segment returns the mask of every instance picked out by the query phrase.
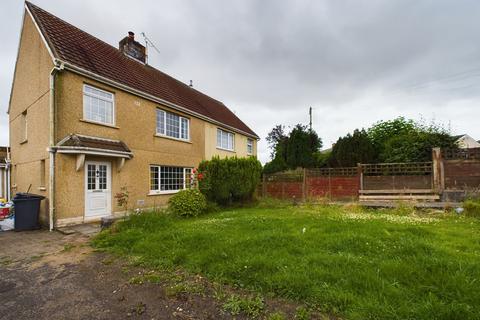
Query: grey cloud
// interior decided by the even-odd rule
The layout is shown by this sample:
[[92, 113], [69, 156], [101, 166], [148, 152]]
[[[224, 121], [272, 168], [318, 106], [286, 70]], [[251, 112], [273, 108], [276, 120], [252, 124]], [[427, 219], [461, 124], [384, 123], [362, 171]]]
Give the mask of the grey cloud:
[[[88, 1], [76, 2], [37, 0], [35, 3], [114, 46], [127, 31], [146, 32], [160, 50], [160, 54], [150, 51], [151, 64], [185, 82], [193, 78], [195, 87], [224, 102], [263, 137], [276, 124], [307, 123], [308, 106], [314, 106], [314, 126], [327, 146], [340, 136], [358, 127], [366, 127], [378, 120], [403, 115], [417, 118], [422, 116], [451, 124], [454, 133], [467, 133], [480, 139], [480, 129], [473, 120], [479, 116], [480, 48], [478, 41], [480, 2], [469, 0], [415, 1], [411, 0], [337, 1], [224, 1], [218, 0], [196, 1]], [[22, 1], [6, 0], [0, 4], [2, 30], [11, 30], [4, 40], [8, 45], [0, 54], [0, 102], [3, 109], [7, 106], [22, 10]], [[264, 162], [268, 157], [265, 141], [260, 141], [259, 156]], [[3, 113], [0, 117], [0, 129], [5, 132], [7, 120]], [[5, 144], [8, 138], [2, 133], [0, 143]]]

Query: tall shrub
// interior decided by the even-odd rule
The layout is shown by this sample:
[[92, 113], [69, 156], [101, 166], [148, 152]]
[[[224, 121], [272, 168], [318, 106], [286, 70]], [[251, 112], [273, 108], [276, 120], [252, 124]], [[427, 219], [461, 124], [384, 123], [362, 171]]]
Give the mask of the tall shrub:
[[260, 162], [255, 157], [245, 158], [239, 158], [235, 157], [222, 159], [215, 157], [208, 161], [202, 161], [197, 170], [202, 174], [203, 178], [199, 182], [199, 190], [206, 196], [208, 200], [224, 205], [230, 204], [234, 202], [240, 203], [250, 201], [253, 197], [256, 188], [259, 182], [262, 169]]

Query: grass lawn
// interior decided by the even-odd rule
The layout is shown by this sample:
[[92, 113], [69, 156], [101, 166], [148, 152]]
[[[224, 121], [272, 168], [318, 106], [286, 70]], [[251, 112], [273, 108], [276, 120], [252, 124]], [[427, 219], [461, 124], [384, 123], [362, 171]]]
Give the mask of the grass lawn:
[[116, 226], [113, 231], [101, 233], [95, 241], [95, 245], [113, 252], [136, 258], [147, 266], [161, 269], [180, 268], [192, 273], [205, 275], [209, 279], [260, 293], [284, 298], [304, 304], [316, 310], [349, 319], [480, 319], [480, 220], [450, 215], [401, 215], [395, 211], [378, 210], [362, 211], [354, 207], [319, 206], [315, 207], [251, 208], [228, 210], [196, 218], [183, 219], [157, 213], [148, 213], [132, 217]]

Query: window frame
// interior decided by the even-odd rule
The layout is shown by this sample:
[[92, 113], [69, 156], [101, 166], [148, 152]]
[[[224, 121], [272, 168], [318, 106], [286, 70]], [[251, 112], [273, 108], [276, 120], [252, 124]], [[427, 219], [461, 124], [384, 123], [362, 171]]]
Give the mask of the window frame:
[[[191, 176], [192, 175], [193, 167], [185, 167], [166, 165], [153, 165], [153, 164], [149, 166], [149, 195], [153, 195], [172, 194], [178, 193], [180, 191], [191, 188], [187, 184], [187, 172], [190, 176], [189, 180], [191, 184], [192, 181]], [[162, 186], [161, 175], [162, 166], [164, 168], [178, 168], [182, 169], [183, 175], [183, 184], [181, 189], [169, 190], [161, 190]], [[157, 176], [156, 179], [157, 181], [158, 189], [152, 189], [153, 182], [152, 171], [153, 168], [156, 168], [156, 172]]]
[[[217, 128], [216, 143], [217, 150], [218, 149], [233, 152], [235, 151], [235, 134], [232, 132], [224, 130], [220, 128]], [[222, 146], [223, 137], [224, 133], [227, 137], [227, 146], [226, 147]], [[232, 149], [228, 148], [229, 142], [229, 140], [228, 140], [231, 136], [232, 140], [231, 143], [232, 145]], [[219, 139], [219, 132], [220, 134], [220, 140]], [[220, 146], [219, 143], [219, 141], [220, 142]]]
[[[157, 136], [164, 137], [177, 140], [186, 141], [190, 141], [190, 119], [179, 114], [165, 110], [160, 108], [156, 108], [156, 116], [155, 114], [156, 122], [155, 135]], [[179, 121], [178, 132], [178, 137], [172, 136], [167, 134], [167, 114], [173, 115], [178, 117]], [[160, 131], [159, 122], [160, 124], [159, 117], [159, 113], [163, 113], [163, 125], [162, 132]], [[184, 130], [184, 121], [186, 121], [186, 138], [182, 137]]]
[[[103, 125], [110, 126], [115, 126], [116, 124], [116, 114], [115, 95], [114, 93], [88, 84], [83, 83], [83, 88], [82, 92], [83, 112], [83, 120]], [[112, 121], [111, 123], [107, 122], [104, 122], [87, 118], [87, 116], [85, 104], [85, 95], [94, 98], [107, 102], [111, 102], [112, 104]], [[88, 92], [84, 89], [88, 88], [86, 87], [103, 92], [112, 96], [111, 100], [108, 99], [104, 97]]]
[[[253, 139], [249, 138], [247, 138], [247, 154], [249, 155], [253, 155], [254, 148], [254, 144]], [[252, 150], [249, 150], [250, 149]]]
[[22, 137], [20, 143], [21, 144], [26, 143], [28, 140], [28, 125], [27, 110], [25, 110], [25, 111], [21, 113], [20, 119], [21, 123]]

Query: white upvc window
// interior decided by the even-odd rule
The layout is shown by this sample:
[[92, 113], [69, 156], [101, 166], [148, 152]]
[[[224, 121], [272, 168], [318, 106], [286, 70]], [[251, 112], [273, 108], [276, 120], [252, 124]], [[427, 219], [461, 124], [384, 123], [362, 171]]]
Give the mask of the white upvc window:
[[150, 194], [162, 194], [175, 193], [181, 190], [191, 188], [193, 180], [192, 177], [192, 168], [178, 167], [170, 166], [166, 166], [150, 165]]
[[85, 120], [96, 122], [109, 125], [114, 125], [114, 94], [85, 84], [83, 87], [83, 116]]
[[170, 112], [158, 109], [156, 111], [156, 134], [158, 135], [170, 137], [183, 140], [189, 140], [189, 119]]
[[217, 128], [217, 148], [218, 148], [230, 151], [234, 151], [234, 134], [230, 132], [225, 131], [221, 129]]
[[253, 139], [248, 138], [247, 141], [247, 153], [248, 155], [252, 155], [253, 153]]

